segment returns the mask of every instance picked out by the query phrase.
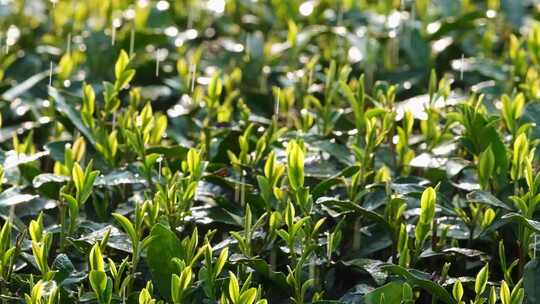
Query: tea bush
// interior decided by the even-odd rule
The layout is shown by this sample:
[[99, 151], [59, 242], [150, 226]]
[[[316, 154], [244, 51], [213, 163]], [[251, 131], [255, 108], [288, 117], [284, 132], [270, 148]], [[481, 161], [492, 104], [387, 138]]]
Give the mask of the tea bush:
[[367, 0], [136, 0], [0, 0], [0, 297], [4, 303], [201, 303], [262, 304], [266, 303], [463, 304], [531, 304], [540, 301], [538, 248], [540, 188], [539, 158], [536, 152], [540, 134], [540, 5], [534, 1], [490, 0], [485, 1]]

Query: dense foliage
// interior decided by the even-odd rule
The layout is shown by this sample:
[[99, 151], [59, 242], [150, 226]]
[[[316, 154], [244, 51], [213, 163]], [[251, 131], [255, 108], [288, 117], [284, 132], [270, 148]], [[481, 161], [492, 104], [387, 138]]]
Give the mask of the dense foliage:
[[540, 8], [531, 0], [401, 0], [191, 0], [161, 1], [141, 0], [0, 0], [0, 298], [7, 303], [232, 303], [360, 303], [531, 304], [540, 302], [540, 268], [537, 257], [538, 207], [540, 200], [540, 176], [536, 148], [540, 134]]

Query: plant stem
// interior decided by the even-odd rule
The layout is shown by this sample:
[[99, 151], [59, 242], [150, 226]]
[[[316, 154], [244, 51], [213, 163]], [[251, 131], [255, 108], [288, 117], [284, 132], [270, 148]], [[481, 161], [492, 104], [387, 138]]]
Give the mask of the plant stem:
[[[66, 211], [65, 204], [60, 200], [58, 207], [59, 208], [59, 212], [60, 232], [60, 242], [59, 240], [60, 248], [60, 252], [64, 251], [66, 233], [65, 222], [65, 217]], [[69, 227], [70, 231], [73, 228]]]

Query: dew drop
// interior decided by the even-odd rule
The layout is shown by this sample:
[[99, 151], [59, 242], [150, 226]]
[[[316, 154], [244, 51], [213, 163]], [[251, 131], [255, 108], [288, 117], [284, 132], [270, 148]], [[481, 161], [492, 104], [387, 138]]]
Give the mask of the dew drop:
[[169, 9], [170, 5], [168, 1], [162, 0], [160, 1], [158, 1], [156, 7], [159, 11], [164, 11]]
[[307, 16], [311, 15], [314, 9], [314, 6], [313, 1], [306, 1], [301, 4], [299, 8], [299, 11], [302, 16]]

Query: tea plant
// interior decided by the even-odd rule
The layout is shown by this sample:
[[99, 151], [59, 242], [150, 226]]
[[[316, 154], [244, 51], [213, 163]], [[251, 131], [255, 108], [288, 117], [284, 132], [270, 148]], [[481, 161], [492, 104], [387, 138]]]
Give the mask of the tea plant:
[[222, 0], [196, 1], [0, 0], [0, 299], [7, 303], [100, 303], [180, 304], [201, 303], [259, 304], [271, 303], [458, 304], [530, 304], [539, 302], [540, 177], [537, 148], [540, 136], [540, 7], [533, 1], [435, 1], [415, 0], [393, 1], [310, 0], [266, 1]]

